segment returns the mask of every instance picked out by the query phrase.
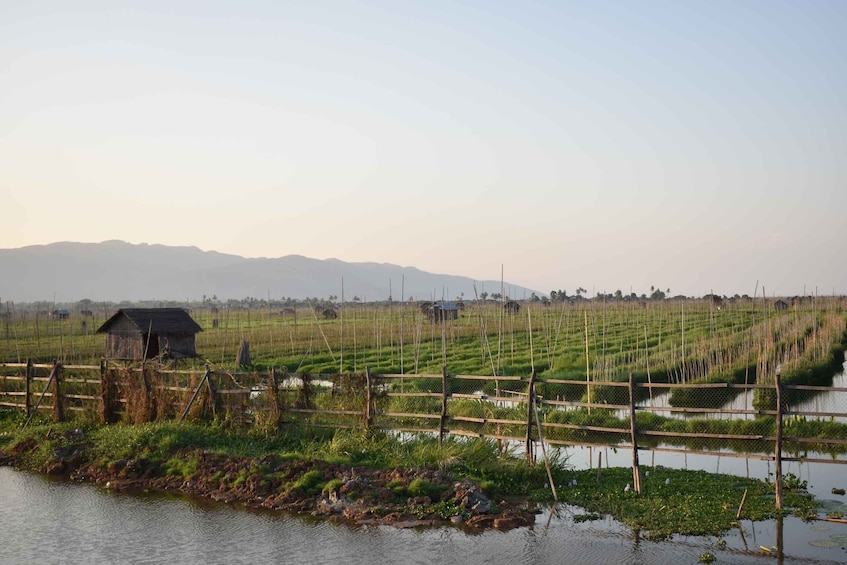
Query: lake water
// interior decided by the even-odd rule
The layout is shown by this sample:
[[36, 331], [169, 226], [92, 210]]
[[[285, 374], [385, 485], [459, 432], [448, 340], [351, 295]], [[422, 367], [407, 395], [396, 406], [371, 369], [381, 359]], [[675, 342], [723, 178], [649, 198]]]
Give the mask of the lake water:
[[[726, 534], [727, 549], [718, 549], [714, 538], [677, 537], [672, 541], [655, 543], [637, 539], [629, 529], [610, 519], [574, 524], [572, 515], [580, 510], [561, 505], [556, 516], [545, 510], [532, 528], [470, 534], [453, 527], [419, 530], [400, 530], [386, 526], [353, 527], [281, 514], [252, 512], [223, 505], [159, 494], [141, 495], [118, 494], [90, 485], [64, 483], [5, 467], [0, 469], [0, 564], [186, 564], [293, 563], [363, 565], [398, 563], [423, 564], [592, 564], [623, 563], [636, 564], [697, 563], [704, 552], [713, 552], [721, 563], [763, 563], [760, 546], [771, 547], [778, 544], [775, 522], [742, 523], [740, 530]], [[809, 523], [786, 517], [783, 527], [783, 564], [847, 562], [847, 524]], [[823, 548], [809, 545], [814, 540], [837, 540], [837, 547]]]

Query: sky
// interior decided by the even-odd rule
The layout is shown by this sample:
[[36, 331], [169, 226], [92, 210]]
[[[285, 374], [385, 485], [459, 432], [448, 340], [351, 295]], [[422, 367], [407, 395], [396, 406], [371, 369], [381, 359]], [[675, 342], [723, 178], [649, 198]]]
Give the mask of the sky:
[[847, 293], [847, 1], [833, 1], [503, 2], [493, 1], [357, 2], [301, 1], [0, 1], [0, 249], [65, 241], [96, 242], [108, 240], [190, 246], [248, 257], [303, 256], [413, 266], [429, 272], [507, 281], [540, 291], [649, 293], [652, 286], [677, 294], [776, 295]]

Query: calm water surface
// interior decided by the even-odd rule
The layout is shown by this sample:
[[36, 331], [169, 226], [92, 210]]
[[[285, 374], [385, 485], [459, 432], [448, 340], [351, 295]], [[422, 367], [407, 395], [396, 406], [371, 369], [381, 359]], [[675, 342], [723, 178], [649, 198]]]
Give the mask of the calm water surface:
[[[473, 535], [451, 527], [416, 531], [382, 527], [352, 527], [282, 515], [259, 513], [167, 496], [115, 494], [94, 486], [57, 482], [6, 467], [0, 469], [0, 564], [44, 563], [49, 564], [126, 564], [303, 563], [357, 565], [390, 563], [451, 564], [587, 564], [628, 563], [635, 564], [698, 563], [701, 553], [713, 551], [721, 563], [764, 563], [760, 545], [771, 547], [777, 544], [775, 523], [742, 524], [742, 529], [726, 536], [727, 550], [718, 550], [713, 538], [678, 538], [661, 544], [639, 540], [626, 528], [610, 519], [574, 525], [572, 517], [576, 509], [560, 506], [558, 516], [542, 513], [534, 527], [505, 532], [489, 531]], [[784, 563], [841, 563], [847, 560], [847, 524], [807, 524], [795, 519], [786, 519], [783, 530]], [[821, 548], [810, 545], [809, 540], [837, 539], [842, 536], [837, 548]]]

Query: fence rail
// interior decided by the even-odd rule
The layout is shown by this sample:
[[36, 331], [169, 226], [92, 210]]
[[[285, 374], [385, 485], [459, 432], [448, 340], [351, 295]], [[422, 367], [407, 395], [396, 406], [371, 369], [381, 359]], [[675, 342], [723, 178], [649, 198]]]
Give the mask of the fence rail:
[[163, 420], [226, 420], [238, 425], [301, 426], [320, 428], [369, 428], [436, 435], [441, 442], [446, 436], [476, 437], [521, 443], [528, 459], [534, 459], [539, 440], [551, 446], [588, 446], [632, 449], [634, 484], [639, 485], [637, 454], [641, 451], [676, 452], [770, 460], [780, 469], [782, 460], [847, 464], [847, 388], [784, 384], [777, 378], [775, 384], [675, 383], [605, 382], [514, 376], [449, 375], [445, 366], [441, 374], [322, 374], [290, 373], [273, 369], [265, 372], [163, 369], [152, 364], [139, 366], [38, 364], [29, 362], [0, 364], [0, 406], [22, 410], [29, 420], [38, 412], [52, 411], [54, 420], [66, 419], [68, 413], [85, 413], [105, 423]]

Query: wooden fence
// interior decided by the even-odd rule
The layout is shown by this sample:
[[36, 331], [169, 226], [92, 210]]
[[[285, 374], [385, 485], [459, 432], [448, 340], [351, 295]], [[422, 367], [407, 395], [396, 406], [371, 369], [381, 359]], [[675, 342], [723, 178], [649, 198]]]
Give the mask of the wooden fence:
[[[701, 384], [575, 381], [514, 376], [449, 375], [446, 366], [440, 374], [321, 374], [290, 373], [275, 369], [260, 373], [216, 371], [207, 365], [204, 371], [168, 370], [152, 364], [143, 366], [28, 364], [0, 364], [0, 406], [24, 411], [29, 421], [40, 412], [59, 422], [78, 412], [104, 423], [162, 421], [226, 421], [239, 426], [334, 428], [373, 428], [409, 433], [432, 433], [440, 442], [449, 435], [487, 438], [518, 443], [532, 461], [537, 445], [627, 448], [632, 450], [634, 488], [640, 489], [639, 451], [692, 453], [775, 461], [775, 475], [780, 478], [782, 461], [797, 461], [847, 464], [847, 388], [783, 385], [778, 378], [774, 385], [710, 383]], [[809, 401], [824, 394], [838, 398], [829, 409], [808, 408]], [[737, 407], [725, 408], [726, 401], [744, 395], [754, 399]], [[670, 404], [670, 393], [679, 395], [683, 400]], [[777, 503], [781, 504], [780, 480], [777, 481]]]

